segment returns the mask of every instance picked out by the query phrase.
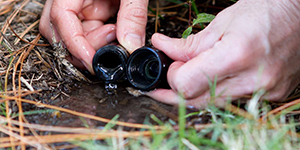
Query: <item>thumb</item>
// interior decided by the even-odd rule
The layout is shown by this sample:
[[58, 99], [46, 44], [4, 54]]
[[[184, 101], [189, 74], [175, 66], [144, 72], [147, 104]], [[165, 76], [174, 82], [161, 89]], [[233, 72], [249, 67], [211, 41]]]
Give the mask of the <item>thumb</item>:
[[145, 43], [145, 33], [147, 21], [147, 14], [148, 0], [121, 0], [120, 10], [119, 11], [117, 21], [117, 38], [121, 45], [123, 46], [131, 53], [138, 48], [142, 47]]
[[188, 39], [171, 38], [161, 34], [157, 33], [152, 36], [151, 40], [154, 47], [162, 51], [167, 54], [170, 58], [177, 61], [181, 61], [185, 62], [193, 58], [199, 54], [200, 53], [210, 48], [212, 48], [215, 43], [219, 40], [221, 35], [214, 32], [211, 32], [207, 30], [203, 30], [203, 31], [196, 33], [198, 34], [188, 36]]

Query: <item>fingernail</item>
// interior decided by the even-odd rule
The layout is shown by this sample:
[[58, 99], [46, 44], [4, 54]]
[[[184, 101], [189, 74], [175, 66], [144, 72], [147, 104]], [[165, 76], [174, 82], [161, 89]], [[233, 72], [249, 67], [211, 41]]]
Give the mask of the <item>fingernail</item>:
[[138, 48], [141, 48], [139, 47], [143, 46], [143, 44], [142, 37], [136, 34], [131, 33], [127, 33], [129, 34], [125, 35], [125, 39], [124, 43], [125, 42], [123, 46], [131, 53], [132, 52]]
[[89, 64], [84, 61], [81, 61], [82, 63], [91, 74], [95, 75], [95, 73], [92, 66], [88, 65]]
[[112, 41], [116, 40], [116, 32], [114, 31], [110, 33], [106, 36], [106, 39], [107, 43], [111, 43]]

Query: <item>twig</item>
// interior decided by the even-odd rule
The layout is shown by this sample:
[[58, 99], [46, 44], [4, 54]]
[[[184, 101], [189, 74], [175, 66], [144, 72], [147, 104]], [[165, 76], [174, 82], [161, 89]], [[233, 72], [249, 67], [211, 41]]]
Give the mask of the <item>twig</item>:
[[[103, 130], [99, 129], [80, 128], [67, 127], [53, 126], [49, 126], [36, 124], [24, 123], [23, 125], [24, 127], [33, 129], [41, 131], [57, 132], [62, 133], [74, 133], [81, 134], [98, 133], [103, 132]], [[0, 116], [0, 122], [3, 124], [7, 122], [8, 120], [4, 117]], [[17, 121], [10, 119], [10, 122], [15, 125], [19, 125], [21, 124]]]
[[[3, 99], [10, 100], [14, 100], [23, 102], [36, 105], [39, 107], [39, 106], [48, 108], [57, 110], [63, 112], [78, 116], [87, 118], [106, 123], [108, 123], [112, 120], [104, 118], [87, 114], [82, 113], [71, 110], [64, 108], [59, 107], [45, 104], [38, 102], [33, 101], [24, 99], [19, 99], [15, 97], [10, 96], [6, 96], [0, 95]], [[129, 127], [135, 128], [152, 129], [164, 129], [164, 127], [162, 126], [152, 126], [140, 124], [130, 123], [118, 121], [112, 123], [114, 123], [117, 125]]]
[[40, 7], [44, 7], [44, 4], [41, 3], [35, 0], [32, 0], [32, 2], [40, 6]]
[[10, 54], [7, 55], [3, 57], [5, 57], [5, 58], [13, 56], [16, 56], [20, 54], [25, 48], [29, 46], [29, 44], [26, 44], [26, 45], [15, 51]]
[[155, 20], [156, 18], [155, 23], [155, 33], [157, 33], [158, 26], [158, 22], [159, 16], [158, 18], [159, 10], [159, 2], [160, 1], [156, 0], [156, 16]]
[[[8, 77], [9, 71], [15, 58], [13, 58], [9, 64], [9, 67], [8, 65], [7, 71], [5, 77], [5, 93], [7, 93], [7, 89]], [[7, 101], [5, 101], [5, 103], [6, 117], [9, 121], [10, 119], [9, 106], [9, 102]], [[8, 123], [9, 133], [13, 133], [12, 131], [12, 127], [10, 121], [9, 122], [8, 120], [7, 125]], [[15, 149], [14, 147], [13, 138], [14, 137], [10, 136], [10, 140], [13, 147], [12, 149], [14, 150]]]
[[[17, 62], [15, 66], [18, 66], [20, 63], [20, 69], [18, 77], [19, 79], [18, 85], [19, 84], [18, 90], [21, 91], [21, 77], [23, 65], [24, 61], [28, 56], [31, 51], [36, 46], [34, 45], [30, 45], [28, 49], [26, 50], [28, 51], [24, 51]], [[22, 138], [24, 136], [23, 129], [23, 116], [22, 101], [20, 101], [16, 100], [17, 105], [18, 103], [19, 113], [19, 120], [20, 124], [19, 129], [20, 127], [20, 134]], [[39, 33], [36, 38], [33, 40], [33, 44], [36, 44], [39, 40], [41, 37]], [[21, 141], [22, 150], [23, 149], [25, 150], [25, 146], [22, 142], [24, 141]], [[19, 96], [18, 99], [21, 99], [21, 96]], [[14, 80], [14, 77], [13, 78]]]
[[[42, 91], [43, 90], [38, 89], [40, 90], [32, 91], [23, 91], [25, 90], [21, 91], [16, 91], [20, 93], [17, 94], [18, 97], [20, 95], [22, 97], [32, 94], [38, 93]], [[11, 94], [16, 92], [14, 91], [11, 91], [7, 92], [0, 92], [0, 95]], [[2, 103], [10, 100], [6, 99], [3, 99], [5, 100], [0, 100], [0, 103]]]
[[14, 45], [18, 44], [20, 42], [21, 38], [23, 42], [23, 39], [22, 39], [27, 33], [41, 21], [39, 20], [38, 20], [33, 23], [23, 31], [23, 32], [19, 37], [17, 36], [18, 37], [15, 41]]
[[8, 22], [8, 26], [15, 36], [22, 41], [28, 44], [36, 46], [46, 46], [44, 47], [49, 46], [51, 45], [48, 44], [37, 44], [37, 42], [35, 42], [33, 43], [23, 39], [13, 30], [9, 23]]
[[[49, 135], [39, 136], [40, 140], [39, 138], [37, 142], [37, 139], [36, 141], [34, 136], [26, 136], [21, 139], [18, 135], [14, 135], [19, 138], [18, 139], [18, 140], [22, 140], [28, 142], [28, 144], [29, 144], [36, 147], [39, 146], [41, 145], [39, 144], [46, 144], [64, 142], [80, 141], [91, 140], [99, 140], [113, 137], [117, 137], [122, 136], [122, 138], [134, 138], [142, 136], [150, 136], [152, 135], [152, 131], [142, 131], [128, 132], [118, 131], [116, 132], [104, 132], [92, 134], [67, 134]], [[2, 143], [4, 144], [0, 144], [0, 148], [9, 147], [12, 145], [8, 144]], [[5, 142], [8, 141], [8, 138], [1, 138], [1, 141]], [[19, 143], [16, 139], [15, 141], [16, 145], [20, 145], [20, 141]], [[160, 134], [164, 132], [156, 132], [156, 134]]]
[[[31, 139], [25, 138], [17, 134], [10, 131], [8, 131], [4, 128], [0, 126], [0, 131], [10, 136], [12, 138], [6, 138], [6, 141], [10, 140], [8, 141], [10, 141], [9, 147], [13, 148], [14, 149], [16, 145], [21, 145], [22, 143], [22, 142], [26, 142], [25, 143], [30, 145], [39, 149], [41, 148], [40, 144], [37, 142], [32, 141]], [[20, 142], [16, 142], [16, 140], [14, 140], [15, 138], [21, 141], [22, 141], [20, 144]], [[5, 139], [0, 140], [3, 142], [5, 141]], [[0, 147], [1, 149], [1, 144]]]
[[13, 46], [11, 45], [9, 41], [4, 34], [0, 31], [2, 36], [4, 39], [6, 46], [8, 47], [9, 51], [15, 51]]
[[273, 111], [268, 112], [267, 114], [262, 117], [261, 117], [260, 121], [262, 121], [266, 119], [268, 117], [277, 113], [279, 113], [279, 112], [292, 106], [300, 103], [300, 99], [295, 99], [297, 100], [292, 101], [281, 106], [277, 108], [272, 110]]
[[42, 78], [44, 74], [41, 74], [38, 78], [34, 79], [34, 74], [31, 79], [32, 80], [26, 79], [27, 83], [29, 80], [31, 85], [33, 81], [38, 81]]
[[189, 3], [189, 15], [188, 26], [191, 26], [191, 22], [192, 16], [191, 18], [192, 8], [192, 1], [190, 0], [189, 1], [188, 5]]
[[22, 77], [20, 77], [21, 82], [25, 84], [27, 88], [31, 91], [34, 91], [33, 87]]
[[6, 14], [7, 13], [11, 11], [13, 7], [14, 3], [11, 3], [15, 1], [11, 0], [8, 0], [3, 2], [1, 0], [0, 5], [0, 6], [4, 6], [3, 5], [5, 6], [0, 10], [0, 15]]
[[[18, 9], [14, 10], [10, 16], [8, 17], [7, 21], [4, 25], [1, 31], [4, 33], [6, 33], [7, 27], [8, 29], [8, 23], [9, 25], [18, 13], [19, 13], [20, 9], [21, 9], [31, 0], [24, 0], [21, 4], [21, 5]], [[3, 38], [1, 36], [0, 41], [1, 44], [3, 39]]]
[[46, 67], [51, 68], [50, 64], [44, 60], [44, 59], [40, 54], [38, 51], [34, 50], [34, 51], [37, 55], [40, 60], [41, 62], [42, 60], [42, 62]]
[[[163, 10], [175, 8], [188, 4], [189, 3], [184, 2], [184, 3], [174, 5], [165, 7], [160, 7], [159, 10]], [[156, 8], [153, 8], [154, 11], [156, 11]]]
[[[31, 128], [29, 128], [29, 129], [33, 135], [34, 135], [37, 140], [41, 139], [40, 138], [40, 137], [37, 133], [36, 131]], [[51, 150], [51, 148], [46, 144], [42, 144], [42, 145], [44, 149], [48, 149]], [[29, 123], [27, 119], [23, 116], [23, 118], [24, 122], [28, 124]]]
[[253, 115], [252, 115], [246, 111], [235, 106], [231, 104], [227, 104], [225, 107], [225, 109], [235, 114], [243, 117], [249, 119], [249, 120], [254, 119]]

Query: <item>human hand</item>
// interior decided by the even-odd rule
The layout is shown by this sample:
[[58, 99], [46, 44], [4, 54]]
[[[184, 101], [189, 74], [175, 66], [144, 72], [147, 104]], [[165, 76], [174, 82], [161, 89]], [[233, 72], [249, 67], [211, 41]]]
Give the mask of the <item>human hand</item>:
[[186, 105], [195, 108], [205, 108], [210, 100], [210, 91], [208, 81], [209, 77], [212, 81], [217, 75], [217, 81], [216, 96], [220, 94], [222, 95], [215, 98], [214, 103], [220, 107], [225, 105], [227, 96], [231, 96], [233, 100], [241, 96], [250, 94], [262, 88], [268, 92], [263, 97], [271, 101], [283, 101], [300, 82], [300, 47], [299, 43], [300, 39], [300, 2], [290, 0], [286, 1], [282, 0], [275, 1], [271, 0], [262, 1], [254, 0], [241, 0], [232, 6], [220, 12], [207, 28], [195, 35], [191, 35], [186, 39], [173, 39], [160, 34], [153, 35], [152, 40], [153, 45], [164, 52], [175, 61], [169, 68], [167, 76], [171, 89], [160, 89], [147, 93], [147, 95], [162, 102], [170, 104], [177, 104], [181, 94], [186, 100]]
[[[66, 47], [72, 55], [73, 57], [68, 59], [77, 67], [80, 68], [86, 68], [93, 74], [92, 61], [95, 51], [113, 41], [117, 38], [120, 44], [122, 45], [131, 53], [137, 48], [143, 46], [145, 41], [145, 29], [147, 21], [147, 12], [148, 0], [74, 0], [47, 0], [42, 14], [40, 26], [40, 31], [43, 36], [47, 38], [50, 43], [53, 44], [52, 37], [53, 39], [53, 32], [50, 25], [52, 22], [56, 40], [58, 41], [62, 40]], [[104, 24], [110, 17], [116, 14], [118, 10], [119, 10], [116, 24]]]

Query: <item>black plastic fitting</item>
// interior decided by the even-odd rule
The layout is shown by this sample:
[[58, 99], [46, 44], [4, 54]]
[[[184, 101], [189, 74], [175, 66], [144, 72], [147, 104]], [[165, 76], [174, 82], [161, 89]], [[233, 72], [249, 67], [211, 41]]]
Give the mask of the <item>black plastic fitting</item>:
[[126, 73], [128, 81], [132, 84], [132, 86], [138, 89], [145, 91], [153, 90], [153, 89], [158, 87], [165, 88], [169, 88], [169, 86], [167, 80], [167, 72], [170, 65], [173, 61], [161, 51], [152, 49], [152, 48], [147, 47], [143, 47], [134, 51], [130, 56], [127, 63]]
[[129, 55], [127, 51], [122, 47], [118, 45], [108, 45], [99, 49], [96, 53], [93, 58], [93, 68], [95, 73], [98, 78], [109, 83], [114, 83], [121, 79], [125, 76], [125, 72], [127, 60]]

